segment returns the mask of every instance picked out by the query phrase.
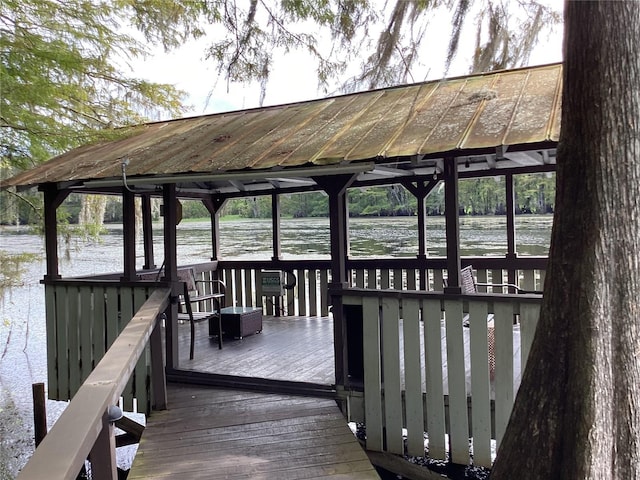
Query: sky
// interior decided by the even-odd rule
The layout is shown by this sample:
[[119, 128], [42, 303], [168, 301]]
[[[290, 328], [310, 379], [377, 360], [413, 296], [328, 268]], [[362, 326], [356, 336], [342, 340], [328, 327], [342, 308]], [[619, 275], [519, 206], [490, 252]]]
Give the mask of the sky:
[[[155, 82], [172, 84], [188, 93], [186, 104], [192, 106], [188, 116], [259, 107], [260, 89], [257, 84], [250, 85], [234, 83], [228, 85], [223, 77], [219, 77], [212, 61], [205, 60], [205, 48], [212, 40], [204, 38], [189, 42], [177, 50], [168, 53], [156, 48], [152, 55], [144, 61], [137, 61], [133, 66], [133, 75]], [[325, 97], [329, 95], [318, 89], [315, 64], [305, 52], [292, 51], [286, 54], [274, 55], [274, 60], [263, 106], [288, 103]], [[431, 65], [426, 65], [414, 72], [414, 81], [436, 80], [444, 76], [443, 68], [449, 28], [450, 13], [443, 13], [442, 17], [435, 17], [431, 22], [435, 27], [428, 30], [430, 34], [423, 43], [428, 46]], [[529, 65], [538, 65], [562, 61], [561, 48], [562, 30], [561, 26], [547, 38], [543, 38], [531, 55]], [[471, 52], [466, 55], [462, 54], [452, 65], [446, 76], [450, 77], [468, 74]], [[460, 45], [473, 45], [475, 41], [472, 30], [461, 36]], [[438, 31], [438, 24], [445, 24], [447, 34]], [[434, 51], [434, 46], [440, 46], [440, 51]], [[444, 34], [447, 39], [446, 43], [441, 40]]]

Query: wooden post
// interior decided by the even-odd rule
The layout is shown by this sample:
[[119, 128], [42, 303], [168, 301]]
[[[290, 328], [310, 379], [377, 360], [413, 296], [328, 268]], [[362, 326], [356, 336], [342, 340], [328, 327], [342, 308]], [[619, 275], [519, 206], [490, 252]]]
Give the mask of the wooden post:
[[459, 210], [458, 187], [458, 179], [457, 160], [454, 158], [446, 158], [444, 162], [445, 204], [446, 237], [447, 253], [447, 266], [448, 274], [447, 287], [444, 289], [445, 293], [461, 294], [460, 279], [460, 272], [461, 266], [459, 244]]
[[[331, 256], [331, 282], [329, 286], [329, 291], [333, 288], [337, 289], [346, 288], [348, 284], [346, 267], [348, 235], [346, 231], [348, 224], [346, 217], [348, 216], [346, 193], [348, 188], [358, 176], [345, 174], [326, 177], [317, 177], [313, 180], [326, 191], [329, 197], [330, 248]], [[332, 295], [331, 301], [334, 326], [334, 345], [336, 385], [347, 385], [349, 381], [348, 376], [348, 348], [347, 327], [342, 308], [342, 298], [338, 295]]]
[[117, 480], [116, 449], [115, 445], [114, 426], [110, 420], [107, 412], [105, 412], [102, 419], [102, 428], [91, 450], [89, 457], [91, 464], [92, 480]]
[[144, 254], [145, 262], [143, 268], [146, 269], [152, 269], [156, 267], [154, 260], [153, 233], [152, 228], [151, 195], [142, 195], [142, 220], [143, 232]]
[[150, 338], [151, 372], [152, 392], [152, 408], [156, 410], [166, 410], [167, 406], [166, 378], [163, 360], [161, 331], [162, 327], [162, 321], [167, 319], [166, 314], [162, 314], [156, 321], [155, 327], [153, 329]]
[[59, 191], [52, 185], [47, 185], [41, 188], [44, 193], [44, 214], [45, 236], [46, 264], [47, 269], [45, 279], [56, 279], [60, 278], [58, 267], [57, 236], [57, 209], [68, 195], [68, 192]]
[[35, 446], [38, 446], [47, 434], [47, 418], [46, 411], [45, 388], [44, 383], [36, 383], [32, 385], [32, 389], [34, 413], [34, 426]]
[[[507, 232], [507, 254], [506, 256], [509, 264], [517, 258], [516, 245], [515, 218], [515, 202], [514, 181], [514, 177], [512, 173], [508, 173], [505, 177], [506, 208]], [[509, 266], [507, 271], [508, 277], [508, 283], [513, 284], [517, 284], [516, 272], [515, 269]], [[509, 292], [512, 293], [517, 293], [510, 287]], [[497, 284], [502, 282], [493, 282]]]
[[281, 213], [280, 198], [277, 193], [272, 193], [272, 237], [273, 253], [272, 260], [276, 261], [281, 259], [282, 255], [281, 250]]
[[179, 358], [178, 353], [178, 333], [177, 326], [178, 306], [177, 299], [182, 290], [182, 285], [178, 283], [177, 266], [177, 234], [176, 230], [177, 220], [177, 214], [176, 209], [177, 201], [176, 188], [175, 184], [164, 184], [163, 189], [164, 223], [164, 251], [165, 261], [164, 278], [172, 284], [172, 300], [167, 311], [167, 318], [165, 323], [166, 331], [165, 335], [166, 347], [166, 368], [171, 370], [177, 367]]
[[214, 197], [202, 199], [202, 201], [210, 214], [211, 220], [211, 230], [212, 252], [211, 260], [215, 261], [220, 258], [220, 232], [219, 223], [220, 211], [228, 199], [218, 196], [212, 196]]
[[348, 223], [345, 218], [348, 214], [346, 199], [347, 188], [354, 182], [358, 175], [350, 175], [346, 174], [327, 177], [317, 177], [313, 180], [326, 191], [329, 197], [330, 246], [332, 269], [332, 279], [331, 283], [335, 286], [346, 286], [347, 281], [346, 270], [347, 250], [346, 246], [348, 239], [348, 235], [346, 231], [348, 227]]
[[[427, 238], [425, 201], [427, 196], [438, 184], [440, 180], [430, 180], [429, 182], [419, 181], [415, 184], [408, 182], [402, 184], [417, 200], [418, 237], [418, 252], [417, 257], [419, 261], [425, 261], [427, 257]], [[427, 281], [427, 270], [424, 268], [420, 268], [419, 290], [427, 290], [428, 286]]]
[[123, 279], [126, 281], [134, 280], [136, 276], [136, 264], [135, 241], [135, 194], [123, 187], [123, 236], [124, 272]]

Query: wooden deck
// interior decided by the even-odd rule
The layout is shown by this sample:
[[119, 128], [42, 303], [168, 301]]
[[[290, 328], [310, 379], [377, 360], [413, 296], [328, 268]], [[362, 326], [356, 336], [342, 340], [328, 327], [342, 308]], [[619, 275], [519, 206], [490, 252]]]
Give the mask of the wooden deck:
[[[198, 386], [168, 384], [169, 409], [151, 415], [128, 479], [152, 478], [299, 479], [305, 478], [356, 479], [380, 478], [351, 432], [334, 400]], [[217, 337], [209, 337], [207, 322], [196, 323], [195, 359], [189, 361], [189, 324], [179, 325], [180, 367], [209, 373], [330, 384], [334, 382], [333, 324], [331, 317], [278, 317], [264, 316], [262, 333], [247, 336], [242, 339], [225, 338], [223, 350], [218, 349]], [[514, 325], [514, 383], [520, 383], [520, 328]], [[446, 331], [442, 325], [444, 394], [448, 393], [446, 345]], [[469, 384], [469, 335], [466, 327], [463, 334], [467, 380]], [[421, 351], [424, 356], [423, 325], [420, 325]], [[404, 390], [405, 377], [401, 373], [401, 386]]]
[[247, 336], [242, 339], [224, 338], [223, 350], [218, 349], [217, 337], [209, 337], [207, 322], [197, 322], [194, 360], [189, 360], [189, 324], [180, 325], [179, 336], [180, 368], [210, 373], [291, 381], [301, 381], [332, 386], [335, 382], [333, 335], [333, 320], [329, 317], [283, 317], [264, 316], [262, 333]]
[[132, 480], [143, 479], [279, 479], [283, 480], [304, 479], [380, 479], [333, 400], [225, 390], [206, 387], [168, 384], [169, 410], [156, 412], [150, 417], [128, 478]]

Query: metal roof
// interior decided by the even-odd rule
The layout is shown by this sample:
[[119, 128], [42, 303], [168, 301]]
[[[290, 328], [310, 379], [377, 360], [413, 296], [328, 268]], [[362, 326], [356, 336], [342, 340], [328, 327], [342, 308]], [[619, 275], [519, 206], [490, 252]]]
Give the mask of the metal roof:
[[122, 185], [124, 167], [129, 184], [150, 188], [162, 183], [177, 183], [186, 189], [226, 192], [259, 189], [255, 184], [286, 185], [313, 183], [312, 176], [347, 171], [360, 174], [360, 178], [438, 173], [443, 157], [455, 157], [467, 168], [485, 169], [552, 163], [560, 128], [562, 64], [552, 64], [427, 82], [283, 105], [151, 123], [133, 127], [125, 138], [77, 148], [54, 158], [42, 165], [2, 182], [2, 187], [57, 183], [60, 188], [95, 189]]

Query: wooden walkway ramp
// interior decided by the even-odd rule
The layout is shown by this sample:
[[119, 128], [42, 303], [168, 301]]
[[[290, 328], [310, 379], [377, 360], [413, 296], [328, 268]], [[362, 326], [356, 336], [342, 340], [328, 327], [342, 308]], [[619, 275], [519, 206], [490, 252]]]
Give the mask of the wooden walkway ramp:
[[150, 416], [128, 479], [277, 479], [282, 480], [305, 479], [380, 479], [333, 400], [259, 393], [188, 385], [168, 384], [169, 410], [156, 412]]

